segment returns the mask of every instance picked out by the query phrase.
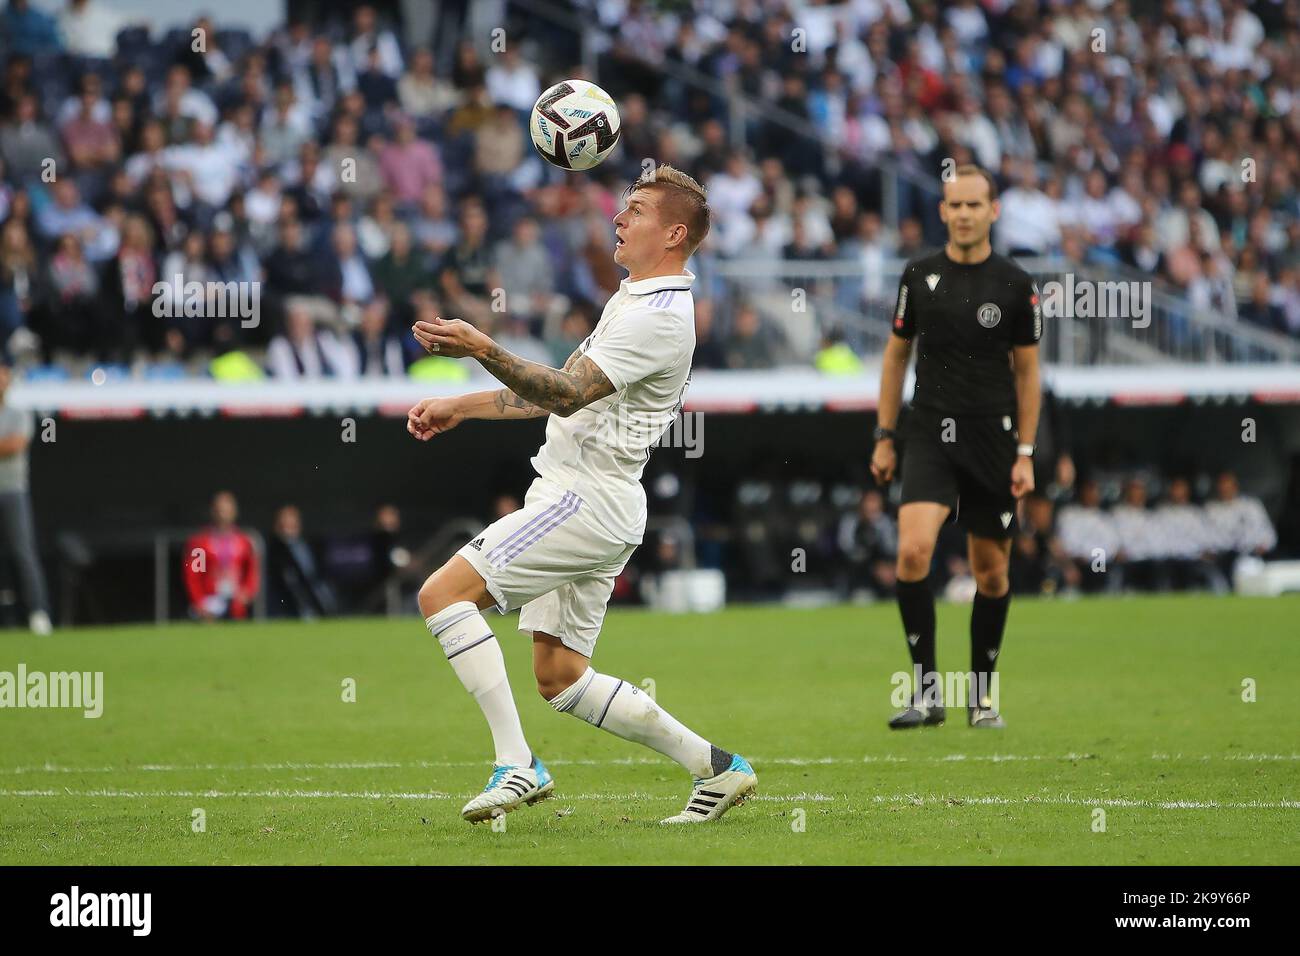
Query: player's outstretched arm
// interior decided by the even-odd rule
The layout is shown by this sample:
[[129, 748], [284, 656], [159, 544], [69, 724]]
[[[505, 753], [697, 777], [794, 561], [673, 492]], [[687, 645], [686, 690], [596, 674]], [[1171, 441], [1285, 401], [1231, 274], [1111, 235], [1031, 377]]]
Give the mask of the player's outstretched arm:
[[517, 397], [549, 413], [567, 417], [597, 400], [614, 393], [615, 389], [598, 365], [578, 352], [571, 356], [564, 369], [557, 369], [520, 358], [497, 344], [488, 336], [462, 320], [438, 320], [434, 322], [418, 322], [412, 327], [416, 338], [428, 352], [453, 357], [473, 357]]

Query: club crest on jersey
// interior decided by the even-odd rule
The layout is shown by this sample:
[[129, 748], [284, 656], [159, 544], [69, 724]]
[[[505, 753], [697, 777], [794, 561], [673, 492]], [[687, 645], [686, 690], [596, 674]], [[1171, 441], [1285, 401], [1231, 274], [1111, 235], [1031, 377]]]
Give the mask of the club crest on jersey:
[[979, 309], [977, 313], [977, 318], [981, 326], [987, 329], [991, 329], [999, 324], [1001, 317], [1001, 311], [999, 306], [994, 303], [985, 303]]
[[926, 276], [925, 280], [929, 288], [932, 292], [935, 290], [940, 279], [939, 274], [932, 273]]

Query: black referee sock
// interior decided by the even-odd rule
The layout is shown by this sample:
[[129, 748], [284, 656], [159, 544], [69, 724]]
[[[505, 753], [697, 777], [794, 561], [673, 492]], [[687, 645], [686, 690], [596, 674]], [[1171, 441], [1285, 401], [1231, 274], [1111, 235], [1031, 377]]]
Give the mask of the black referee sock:
[[920, 691], [934, 678], [927, 676], [937, 672], [936, 655], [936, 628], [935, 601], [927, 576], [917, 581], [897, 581], [897, 600], [913, 665], [919, 665], [922, 673], [922, 686], [915, 689], [919, 703]]
[[974, 599], [971, 617], [971, 669], [976, 681], [972, 689], [972, 695], [987, 694], [991, 692], [991, 679], [1003, 638], [1010, 600], [1010, 588], [1006, 593], [999, 597], [991, 597], [977, 592]]

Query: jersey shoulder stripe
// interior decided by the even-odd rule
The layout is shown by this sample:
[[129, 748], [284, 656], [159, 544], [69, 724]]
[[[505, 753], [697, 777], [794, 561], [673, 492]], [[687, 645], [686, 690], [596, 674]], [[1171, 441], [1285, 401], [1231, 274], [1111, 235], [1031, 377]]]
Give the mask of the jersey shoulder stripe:
[[666, 308], [674, 301], [676, 292], [691, 292], [690, 287], [670, 287], [651, 293], [644, 293], [650, 297], [642, 304], [651, 308]]

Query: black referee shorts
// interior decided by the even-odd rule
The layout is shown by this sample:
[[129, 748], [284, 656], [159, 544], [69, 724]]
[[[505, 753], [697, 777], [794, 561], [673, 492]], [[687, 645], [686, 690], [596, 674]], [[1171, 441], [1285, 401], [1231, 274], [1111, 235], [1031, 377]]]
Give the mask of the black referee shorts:
[[1011, 492], [1011, 471], [1016, 459], [1017, 435], [1011, 416], [953, 416], [922, 409], [913, 409], [905, 426], [901, 451], [902, 503], [935, 502], [952, 508], [952, 519], [960, 522], [971, 535], [1002, 540], [1016, 534], [1016, 501]]

